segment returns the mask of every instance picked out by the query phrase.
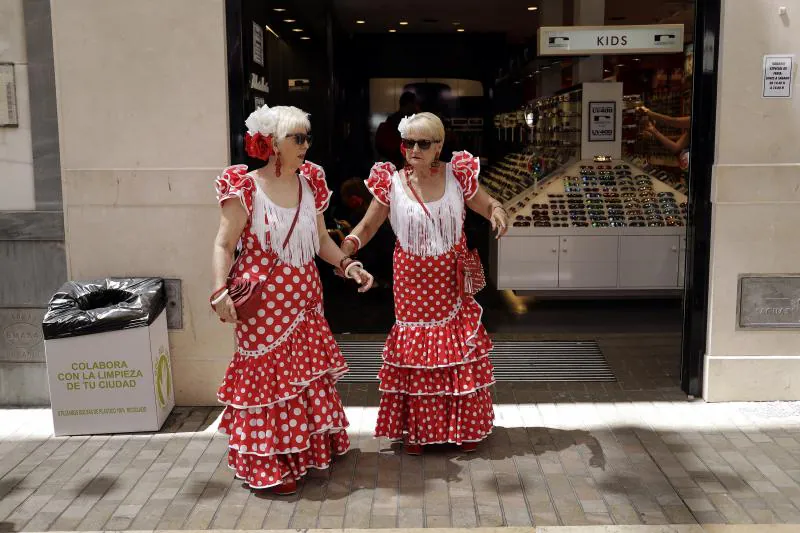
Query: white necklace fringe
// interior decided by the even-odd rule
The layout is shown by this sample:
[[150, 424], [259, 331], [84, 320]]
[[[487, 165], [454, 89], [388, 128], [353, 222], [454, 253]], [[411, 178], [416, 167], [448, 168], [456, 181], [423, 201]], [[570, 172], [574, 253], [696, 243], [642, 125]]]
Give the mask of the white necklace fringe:
[[451, 250], [459, 240], [463, 226], [464, 207], [463, 200], [459, 198], [460, 190], [456, 184], [450, 182], [455, 178], [451, 176], [448, 168], [444, 195], [440, 200], [425, 204], [431, 216], [427, 216], [415, 198], [410, 198], [408, 193], [404, 190], [399, 173], [395, 174], [390, 208], [391, 224], [402, 248], [415, 255], [424, 256], [432, 256], [444, 254]]
[[297, 224], [285, 249], [283, 245], [295, 215], [296, 207], [286, 208], [275, 205], [261, 188], [256, 184], [257, 191], [254, 197], [252, 220], [253, 231], [257, 236], [263, 250], [271, 249], [283, 263], [298, 267], [306, 264], [313, 259], [319, 250], [319, 240], [313, 194], [307, 182], [301, 178], [301, 185], [303, 189], [303, 197]]

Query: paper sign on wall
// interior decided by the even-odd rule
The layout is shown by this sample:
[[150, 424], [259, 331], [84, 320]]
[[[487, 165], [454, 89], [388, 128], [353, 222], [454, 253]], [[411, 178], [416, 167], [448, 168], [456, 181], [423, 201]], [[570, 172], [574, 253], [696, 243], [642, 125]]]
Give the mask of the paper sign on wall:
[[762, 96], [765, 98], [791, 98], [792, 94], [792, 79], [794, 60], [794, 55], [765, 55], [763, 65], [763, 89]]
[[589, 102], [588, 125], [589, 129], [588, 142], [614, 142], [616, 138], [616, 102], [610, 101], [604, 102]]
[[14, 65], [9, 63], [0, 64], [0, 126], [19, 126], [17, 111], [16, 87]]

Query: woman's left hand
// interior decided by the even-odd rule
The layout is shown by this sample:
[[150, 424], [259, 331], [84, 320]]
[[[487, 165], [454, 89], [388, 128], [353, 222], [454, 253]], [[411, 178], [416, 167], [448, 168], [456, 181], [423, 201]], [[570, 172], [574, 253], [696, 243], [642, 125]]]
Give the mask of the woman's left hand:
[[507, 216], [505, 210], [500, 207], [496, 207], [492, 212], [490, 220], [493, 230], [497, 233], [496, 237], [498, 240], [501, 236], [505, 235], [508, 229], [508, 223]]
[[349, 277], [355, 281], [360, 285], [358, 292], [365, 292], [369, 290], [372, 286], [374, 282], [374, 279], [372, 275], [362, 268], [355, 265], [349, 272]]

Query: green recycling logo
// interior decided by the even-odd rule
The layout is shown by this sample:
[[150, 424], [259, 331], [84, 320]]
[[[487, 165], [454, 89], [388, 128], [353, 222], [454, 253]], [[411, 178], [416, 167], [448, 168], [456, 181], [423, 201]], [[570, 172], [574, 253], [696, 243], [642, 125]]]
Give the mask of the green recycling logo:
[[172, 391], [170, 364], [168, 353], [162, 345], [159, 351], [159, 357], [155, 365], [156, 396], [160, 408], [165, 408], [167, 404], [167, 399], [171, 397]]

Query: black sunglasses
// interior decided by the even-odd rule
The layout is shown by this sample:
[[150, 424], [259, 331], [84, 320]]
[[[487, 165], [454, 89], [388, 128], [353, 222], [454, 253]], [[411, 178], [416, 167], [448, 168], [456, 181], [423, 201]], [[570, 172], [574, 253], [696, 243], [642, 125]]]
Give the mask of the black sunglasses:
[[307, 142], [309, 146], [312, 144], [312, 133], [293, 133], [295, 134], [290, 134], [285, 137], [288, 138], [292, 138], [297, 145], [300, 146]]
[[408, 150], [412, 150], [416, 144], [419, 148], [423, 151], [430, 149], [431, 145], [439, 141], [425, 140], [406, 139], [405, 138], [401, 141], [404, 148]]

